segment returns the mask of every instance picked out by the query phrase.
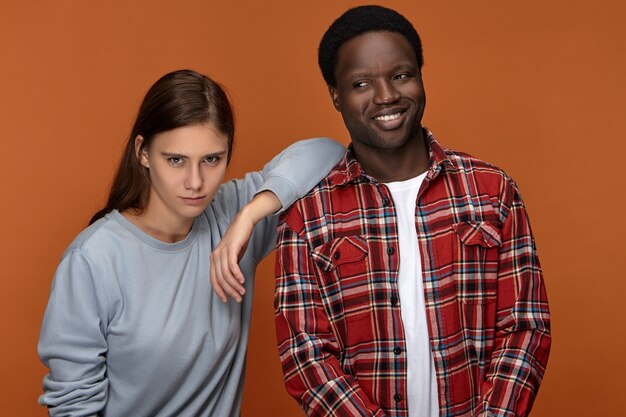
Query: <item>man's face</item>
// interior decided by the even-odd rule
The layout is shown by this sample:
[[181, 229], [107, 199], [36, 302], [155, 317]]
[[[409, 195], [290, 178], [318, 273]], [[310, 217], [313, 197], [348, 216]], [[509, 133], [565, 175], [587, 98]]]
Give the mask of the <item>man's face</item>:
[[328, 87], [335, 107], [340, 112], [357, 151], [390, 151], [397, 150], [419, 134], [421, 127], [421, 120], [425, 106], [425, 94], [415, 53], [406, 39], [401, 34], [393, 32], [367, 32], [356, 37], [343, 44], [339, 50], [337, 65], [335, 70], [336, 88]]

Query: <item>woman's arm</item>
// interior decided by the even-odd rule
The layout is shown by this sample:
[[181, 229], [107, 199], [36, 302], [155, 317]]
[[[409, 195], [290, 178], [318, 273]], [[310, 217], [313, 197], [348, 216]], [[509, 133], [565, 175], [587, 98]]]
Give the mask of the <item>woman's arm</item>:
[[279, 199], [273, 192], [265, 190], [259, 193], [245, 206], [241, 209], [232, 222], [217, 247], [211, 255], [211, 264], [210, 275], [211, 283], [215, 292], [223, 302], [227, 301], [226, 293], [240, 302], [245, 290], [243, 286], [244, 278], [238, 263], [245, 252], [251, 235], [256, 224], [265, 217], [276, 212], [282, 207]]
[[[258, 262], [271, 251], [275, 245], [277, 216], [267, 216], [278, 210], [261, 212], [252, 207], [257, 214], [256, 226], [252, 225], [247, 216], [240, 216], [236, 213], [241, 209], [256, 195], [267, 190], [279, 201], [278, 211], [285, 209], [321, 181], [343, 156], [345, 152], [343, 145], [326, 138], [318, 138], [298, 141], [287, 148], [267, 163], [261, 171], [247, 174], [244, 179], [230, 181], [221, 187], [212, 206], [218, 216], [224, 217], [230, 225], [229, 229], [222, 238], [227, 239], [215, 249], [220, 252], [220, 259], [229, 260], [231, 266], [224, 268], [222, 262], [219, 269], [211, 260], [211, 281], [218, 296], [225, 301], [224, 291], [239, 301], [244, 292], [242, 275], [238, 264], [232, 267], [232, 259], [240, 259], [247, 247]], [[248, 230], [244, 233], [229, 233], [232, 228], [239, 230]], [[254, 226], [254, 233], [249, 229]]]
[[230, 223], [236, 215], [254, 196], [262, 191], [272, 191], [278, 198], [282, 206], [281, 211], [289, 207], [295, 201], [305, 194], [327, 175], [330, 170], [343, 156], [345, 152], [344, 146], [333, 140], [326, 138], [315, 138], [297, 141], [272, 158], [261, 170], [247, 173], [244, 178], [231, 180], [221, 185], [210, 207], [217, 215]]
[[93, 266], [88, 258], [79, 250], [72, 250], [63, 257], [55, 275], [41, 330], [38, 348], [40, 358], [50, 371], [43, 380], [44, 394], [40, 396], [39, 403], [48, 407], [49, 416], [86, 416], [95, 415], [102, 410], [107, 400], [108, 382], [106, 375], [106, 362], [107, 346], [105, 332], [107, 324], [107, 300], [93, 276]]

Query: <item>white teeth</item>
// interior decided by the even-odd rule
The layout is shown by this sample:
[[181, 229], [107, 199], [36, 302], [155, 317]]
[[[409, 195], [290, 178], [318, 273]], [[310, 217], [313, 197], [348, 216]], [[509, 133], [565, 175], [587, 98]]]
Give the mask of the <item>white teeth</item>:
[[379, 116], [375, 117], [375, 120], [385, 121], [389, 121], [394, 120], [400, 117], [401, 116], [401, 112], [399, 112], [394, 114], [388, 115]]

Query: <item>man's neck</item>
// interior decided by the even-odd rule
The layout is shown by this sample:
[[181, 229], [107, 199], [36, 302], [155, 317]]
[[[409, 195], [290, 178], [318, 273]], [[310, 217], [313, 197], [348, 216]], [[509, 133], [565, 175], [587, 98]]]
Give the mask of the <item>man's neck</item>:
[[388, 182], [401, 181], [416, 177], [426, 171], [430, 164], [428, 148], [425, 140], [423, 131], [420, 129], [420, 133], [410, 140], [400, 148], [388, 151], [378, 149], [376, 152], [367, 151], [363, 151], [364, 145], [354, 141], [352, 142], [357, 160], [361, 165], [366, 173], [381, 182]]

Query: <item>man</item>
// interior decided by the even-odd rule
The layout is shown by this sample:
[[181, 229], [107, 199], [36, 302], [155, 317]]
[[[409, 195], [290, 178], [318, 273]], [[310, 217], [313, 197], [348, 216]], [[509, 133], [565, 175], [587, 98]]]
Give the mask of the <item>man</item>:
[[426, 97], [421, 79], [422, 55], [421, 40], [410, 22], [396, 12], [376, 5], [351, 8], [332, 24], [323, 37], [319, 49], [319, 63], [335, 108], [341, 113], [352, 140], [344, 158], [319, 185], [286, 212], [279, 227], [275, 308], [278, 345], [288, 391], [310, 416], [525, 416], [529, 413], [547, 364], [550, 342], [548, 304], [529, 223], [517, 186], [503, 171], [473, 157], [443, 148], [429, 131], [420, 125]]

